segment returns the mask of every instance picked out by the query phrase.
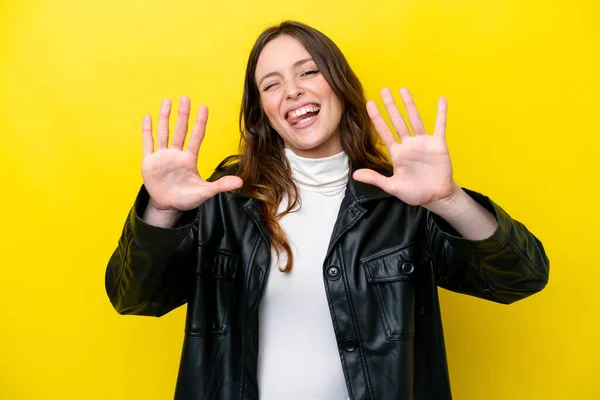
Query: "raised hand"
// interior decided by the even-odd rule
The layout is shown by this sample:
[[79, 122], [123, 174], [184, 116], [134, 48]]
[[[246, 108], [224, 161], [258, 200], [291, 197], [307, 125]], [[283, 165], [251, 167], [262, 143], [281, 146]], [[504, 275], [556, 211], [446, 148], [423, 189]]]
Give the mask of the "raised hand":
[[150, 200], [146, 214], [175, 214], [194, 209], [210, 198], [221, 192], [229, 191], [242, 186], [242, 180], [234, 176], [223, 177], [214, 182], [208, 182], [202, 179], [197, 168], [198, 154], [205, 132], [208, 116], [208, 109], [204, 105], [199, 108], [194, 127], [185, 150], [183, 148], [188, 130], [188, 122], [190, 111], [190, 99], [184, 96], [180, 100], [177, 119], [170, 146], [169, 145], [169, 120], [171, 109], [171, 103], [168, 99], [163, 101], [160, 111], [157, 129], [157, 143], [155, 151], [151, 117], [146, 115], [143, 120], [143, 150], [142, 173], [144, 184], [150, 196]]
[[397, 107], [390, 90], [386, 88], [381, 91], [382, 98], [393, 126], [397, 133], [401, 142], [399, 143], [383, 118], [374, 102], [370, 101], [367, 105], [368, 114], [389, 152], [393, 167], [393, 176], [386, 177], [370, 169], [359, 169], [353, 175], [356, 180], [377, 186], [408, 204], [422, 206], [429, 208], [451, 199], [460, 189], [453, 180], [452, 166], [446, 142], [446, 123], [447, 103], [444, 98], [440, 98], [438, 105], [438, 111], [433, 135], [427, 134], [410, 92], [406, 89], [400, 89], [401, 97], [406, 108], [409, 121], [414, 135], [411, 134], [404, 120]]

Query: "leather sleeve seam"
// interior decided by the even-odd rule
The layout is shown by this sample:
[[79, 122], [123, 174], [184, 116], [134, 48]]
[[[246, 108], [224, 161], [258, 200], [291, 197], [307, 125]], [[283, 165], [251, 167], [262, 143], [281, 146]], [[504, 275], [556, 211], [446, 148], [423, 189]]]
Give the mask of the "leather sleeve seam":
[[526, 266], [531, 273], [532, 273], [539, 279], [546, 283], [548, 282], [548, 277], [544, 274], [539, 271], [531, 261], [521, 250], [516, 244], [513, 240], [509, 239], [508, 242], [509, 246], [515, 253], [518, 257], [521, 262]]

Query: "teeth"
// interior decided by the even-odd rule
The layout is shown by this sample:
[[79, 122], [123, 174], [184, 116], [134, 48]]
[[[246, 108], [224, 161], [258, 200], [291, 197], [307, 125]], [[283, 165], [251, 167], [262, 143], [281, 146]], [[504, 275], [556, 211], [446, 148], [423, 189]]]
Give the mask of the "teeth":
[[317, 117], [315, 116], [311, 116], [303, 119], [299, 121], [294, 125], [298, 125], [309, 121]]
[[320, 110], [320, 107], [316, 105], [308, 105], [296, 110], [292, 111], [288, 114], [288, 117], [293, 118], [299, 117], [309, 112], [316, 112]]

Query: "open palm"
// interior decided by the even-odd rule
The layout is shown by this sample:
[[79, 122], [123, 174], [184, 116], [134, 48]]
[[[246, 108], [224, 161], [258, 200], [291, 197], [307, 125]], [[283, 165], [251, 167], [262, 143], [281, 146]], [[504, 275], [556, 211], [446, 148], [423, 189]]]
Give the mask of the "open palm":
[[169, 146], [169, 119], [171, 108], [171, 103], [168, 99], [162, 102], [157, 129], [157, 145], [155, 151], [151, 117], [145, 116], [143, 122], [143, 149], [142, 172], [145, 187], [150, 196], [151, 206], [157, 210], [170, 211], [186, 211], [196, 208], [205, 201], [219, 193], [235, 189], [242, 186], [242, 182], [240, 178], [232, 176], [223, 177], [213, 182], [208, 182], [202, 179], [197, 168], [198, 154], [205, 132], [208, 116], [208, 110], [206, 106], [200, 107], [196, 121], [185, 150], [183, 148], [188, 129], [188, 122], [190, 110], [190, 99], [183, 96], [180, 101], [177, 120], [170, 147]]
[[371, 100], [367, 105], [367, 110], [376, 130], [382, 139], [389, 152], [393, 167], [393, 173], [392, 177], [386, 177], [370, 169], [359, 169], [353, 174], [356, 180], [377, 186], [408, 204], [425, 206], [441, 201], [450, 197], [455, 193], [457, 186], [453, 180], [452, 166], [446, 142], [446, 118], [447, 104], [445, 98], [440, 98], [439, 102], [434, 134], [429, 136], [426, 132], [410, 92], [406, 88], [400, 91], [414, 135], [411, 134], [403, 118], [398, 109], [389, 89], [382, 89], [381, 95], [393, 126], [399, 136], [401, 143], [397, 141], [375, 104]]

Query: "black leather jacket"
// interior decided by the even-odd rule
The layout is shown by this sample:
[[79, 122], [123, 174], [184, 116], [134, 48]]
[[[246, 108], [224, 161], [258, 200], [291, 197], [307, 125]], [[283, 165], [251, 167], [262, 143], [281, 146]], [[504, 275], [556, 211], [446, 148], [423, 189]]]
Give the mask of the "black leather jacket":
[[[485, 196], [466, 190], [472, 197], [496, 216], [499, 227], [491, 238], [476, 242], [463, 239], [442, 219], [422, 208], [410, 206], [375, 187], [350, 179], [323, 265], [323, 279], [349, 395], [354, 400], [451, 399], [451, 394], [438, 296], [438, 287], [506, 304], [522, 299], [541, 290], [548, 282], [549, 263], [541, 243], [523, 226]], [[122, 314], [160, 316], [187, 302], [184, 344], [175, 394], [175, 399], [257, 399], [258, 308], [269, 275], [270, 249], [256, 201], [239, 193], [221, 194], [207, 201], [197, 210], [187, 213], [174, 229], [163, 229], [147, 225], [140, 218], [148, 202], [148, 195], [143, 186], [126, 222], [117, 248], [110, 259], [106, 273], [106, 290], [115, 309]]]

